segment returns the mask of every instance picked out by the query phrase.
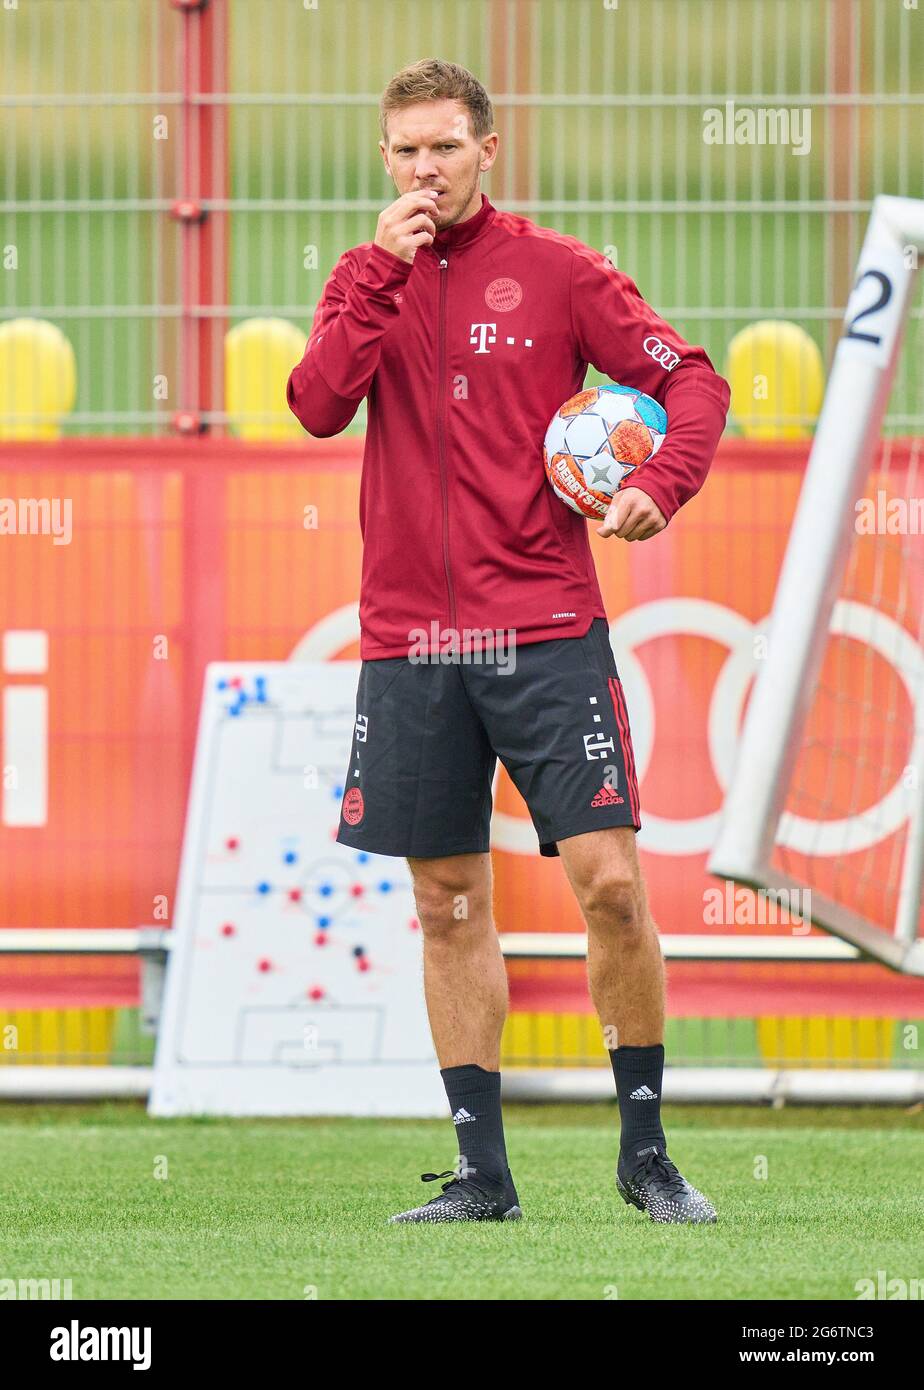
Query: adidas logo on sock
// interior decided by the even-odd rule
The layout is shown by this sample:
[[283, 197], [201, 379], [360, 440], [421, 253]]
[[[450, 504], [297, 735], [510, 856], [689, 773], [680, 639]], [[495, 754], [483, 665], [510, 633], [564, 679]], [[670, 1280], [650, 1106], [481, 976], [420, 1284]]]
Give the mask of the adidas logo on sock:
[[657, 1099], [657, 1093], [653, 1092], [647, 1085], [642, 1085], [630, 1094], [630, 1099], [644, 1101]]
[[466, 1122], [472, 1122], [476, 1119], [462, 1106], [453, 1116], [453, 1123], [456, 1125]]
[[592, 807], [599, 807], [624, 804], [624, 798], [614, 789], [604, 785], [596, 794], [590, 803]]

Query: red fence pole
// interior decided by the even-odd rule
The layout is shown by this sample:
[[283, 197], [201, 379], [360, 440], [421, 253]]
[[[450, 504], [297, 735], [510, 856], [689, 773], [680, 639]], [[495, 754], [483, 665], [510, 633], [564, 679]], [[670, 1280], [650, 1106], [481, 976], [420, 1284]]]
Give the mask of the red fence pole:
[[[181, 368], [178, 410], [173, 422], [180, 433], [225, 436], [225, 428], [205, 419], [206, 414], [224, 409], [224, 341], [227, 317], [223, 311], [228, 304], [227, 212], [208, 207], [209, 201], [228, 198], [228, 157], [228, 8], [226, 0], [171, 0], [182, 15], [180, 50], [182, 81], [182, 145], [180, 187], [173, 211], [182, 224], [181, 277]], [[183, 535], [182, 700], [188, 715], [184, 723], [185, 765], [192, 770], [196, 718], [206, 663], [222, 656], [226, 615], [223, 493], [207, 475], [186, 476], [183, 491]]]
[[224, 310], [228, 302], [227, 212], [208, 207], [209, 202], [228, 198], [228, 106], [224, 99], [228, 85], [228, 9], [226, 0], [170, 0], [181, 13], [180, 66], [182, 85], [180, 183], [172, 210], [181, 227], [181, 267], [180, 378], [174, 426], [180, 433], [197, 433], [207, 428], [214, 434], [224, 435], [224, 427], [204, 419], [205, 414], [224, 410], [223, 347], [227, 321]]

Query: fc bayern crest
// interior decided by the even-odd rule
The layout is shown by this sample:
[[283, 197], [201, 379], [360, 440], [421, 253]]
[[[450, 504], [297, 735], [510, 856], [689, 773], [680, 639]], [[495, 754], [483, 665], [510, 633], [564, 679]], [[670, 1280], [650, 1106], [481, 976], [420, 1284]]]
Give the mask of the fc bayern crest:
[[496, 312], [506, 312], [514, 309], [522, 302], [523, 294], [521, 285], [514, 279], [507, 277], [501, 277], [490, 282], [485, 291], [485, 301], [489, 308]]

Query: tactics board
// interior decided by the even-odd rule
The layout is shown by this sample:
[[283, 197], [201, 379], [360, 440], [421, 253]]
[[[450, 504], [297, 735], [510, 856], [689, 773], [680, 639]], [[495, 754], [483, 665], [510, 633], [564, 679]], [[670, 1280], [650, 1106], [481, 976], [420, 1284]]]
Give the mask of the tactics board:
[[446, 1102], [429, 1034], [422, 988], [422, 944], [406, 861], [353, 850], [334, 841], [351, 743], [359, 662], [211, 663], [206, 673], [149, 1110], [154, 1114], [293, 1115], [297, 1114], [444, 1115]]

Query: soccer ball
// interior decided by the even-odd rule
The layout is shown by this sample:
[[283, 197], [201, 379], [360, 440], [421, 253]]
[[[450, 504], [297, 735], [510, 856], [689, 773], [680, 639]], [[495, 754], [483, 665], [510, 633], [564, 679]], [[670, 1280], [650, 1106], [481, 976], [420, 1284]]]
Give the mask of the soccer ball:
[[614, 384], [606, 384], [583, 390], [563, 404], [551, 420], [546, 433], [543, 450], [545, 472], [556, 495], [577, 513], [592, 519], [604, 519], [613, 496], [623, 479], [646, 463], [661, 448], [667, 428], [667, 414], [658, 402], [635, 388]]

